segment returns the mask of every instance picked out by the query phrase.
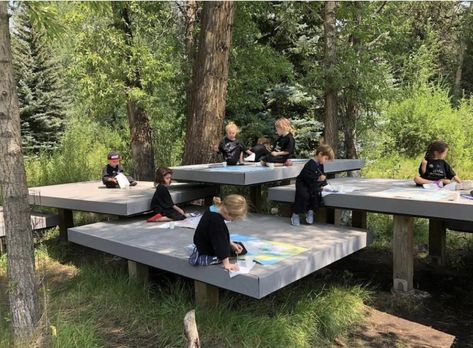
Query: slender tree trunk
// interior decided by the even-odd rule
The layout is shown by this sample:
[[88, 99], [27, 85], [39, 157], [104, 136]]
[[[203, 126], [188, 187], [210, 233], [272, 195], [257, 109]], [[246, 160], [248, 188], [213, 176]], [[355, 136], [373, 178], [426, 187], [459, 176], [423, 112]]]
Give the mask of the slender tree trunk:
[[227, 87], [230, 49], [234, 14], [234, 5], [233, 1], [223, 2], [209, 2], [204, 3], [202, 15], [202, 22], [199, 40], [199, 46], [197, 55], [193, 68], [192, 86], [187, 118], [185, 149], [183, 163], [185, 164], [206, 163], [212, 160], [214, 155], [211, 150], [211, 146], [218, 143], [223, 133], [223, 125]]
[[334, 79], [336, 63], [336, 15], [335, 11], [336, 5], [336, 1], [325, 1], [324, 18], [324, 26], [325, 58], [326, 81], [325, 88], [325, 129], [324, 133], [325, 137], [325, 142], [332, 147], [335, 152], [337, 151], [338, 139], [337, 135], [338, 131], [337, 122], [337, 92]]
[[[454, 83], [453, 95], [453, 99], [455, 106], [458, 106], [460, 100], [462, 96], [462, 90], [461, 86], [462, 78], [462, 72], [465, 54], [466, 46], [466, 42], [467, 38], [465, 34], [459, 38], [460, 43], [458, 55], [458, 62], [457, 69], [455, 74]], [[471, 14], [472, 9], [473, 5], [472, 3], [470, 3], [464, 15], [467, 19]], [[462, 21], [466, 24], [467, 20]]]
[[[349, 159], [357, 158], [356, 141], [356, 127], [359, 116], [359, 108], [357, 99], [357, 85], [356, 81], [354, 81], [348, 88], [347, 98], [345, 119], [343, 123], [345, 124], [344, 130], [344, 139], [345, 157]], [[361, 44], [360, 39], [355, 31], [349, 38], [351, 46], [355, 52], [357, 58], [358, 58], [360, 54]], [[354, 2], [352, 5], [356, 14], [356, 24], [357, 26], [361, 25], [362, 2]], [[354, 76], [358, 76], [357, 72], [356, 70]], [[359, 62], [360, 58], [356, 60]], [[355, 64], [355, 70], [356, 68], [356, 63]]]
[[38, 317], [37, 312], [37, 280], [35, 274], [34, 254], [30, 216], [30, 207], [28, 201], [28, 191], [21, 144], [19, 109], [13, 70], [9, 29], [9, 21], [7, 9], [8, 2], [0, 2], [0, 187], [4, 205], [3, 210], [8, 254], [7, 255], [8, 281], [9, 298], [13, 330], [16, 344], [22, 344], [32, 337]]
[[195, 37], [194, 32], [196, 20], [197, 10], [197, 4], [195, 0], [187, 0], [185, 6], [185, 15], [184, 13], [185, 21], [185, 43], [186, 55], [189, 61], [189, 62], [193, 62], [194, 54], [193, 55], [194, 49]]
[[[130, 141], [134, 166], [134, 175], [136, 180], [154, 180], [155, 170], [153, 141], [152, 130], [148, 116], [144, 108], [140, 105], [139, 101], [134, 98], [130, 92], [134, 89], [142, 89], [140, 71], [136, 67], [131, 77], [127, 74], [125, 81], [126, 88], [128, 89], [127, 112], [131, 138]], [[123, 33], [125, 40], [126, 47], [125, 52], [125, 58], [129, 66], [133, 68], [132, 58], [133, 38], [132, 25], [128, 3], [122, 3], [112, 2], [112, 7], [115, 18], [115, 27]]]

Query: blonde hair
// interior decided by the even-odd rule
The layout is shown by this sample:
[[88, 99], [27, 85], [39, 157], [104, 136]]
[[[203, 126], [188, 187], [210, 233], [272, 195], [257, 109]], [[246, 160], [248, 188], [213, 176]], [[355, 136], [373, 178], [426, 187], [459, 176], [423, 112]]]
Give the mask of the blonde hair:
[[213, 197], [213, 203], [218, 207], [219, 211], [235, 219], [241, 219], [245, 218], [247, 213], [247, 209], [248, 209], [246, 200], [243, 196], [235, 194], [230, 194], [225, 197], [222, 201], [220, 197]]
[[332, 147], [326, 144], [322, 144], [318, 146], [315, 152], [315, 155], [322, 154], [322, 156], [327, 156], [329, 160], [333, 160], [335, 156]]
[[225, 130], [227, 132], [231, 129], [233, 129], [237, 132], [235, 133], [239, 133], [240, 131], [239, 127], [233, 122], [232, 121], [230, 122], [226, 125]]
[[275, 127], [278, 128], [279, 128], [287, 132], [294, 134], [294, 129], [292, 128], [291, 121], [288, 119], [283, 117], [278, 119], [275, 122]]

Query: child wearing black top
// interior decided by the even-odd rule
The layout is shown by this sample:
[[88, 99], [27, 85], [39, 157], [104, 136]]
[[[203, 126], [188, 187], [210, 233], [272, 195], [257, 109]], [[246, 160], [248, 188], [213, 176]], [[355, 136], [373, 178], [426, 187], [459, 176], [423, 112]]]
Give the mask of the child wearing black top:
[[316, 150], [314, 159], [310, 159], [305, 165], [296, 180], [296, 191], [293, 209], [293, 213], [291, 217], [291, 224], [295, 226], [300, 226], [300, 221], [299, 214], [306, 213], [306, 222], [309, 224], [313, 224], [314, 220], [314, 211], [320, 207], [322, 197], [321, 196], [322, 187], [326, 185], [326, 177], [324, 173], [324, 164], [329, 160], [333, 160], [334, 156], [333, 149], [328, 145], [320, 145]]
[[218, 197], [214, 197], [214, 204], [205, 211], [195, 231], [193, 240], [195, 247], [193, 252], [189, 259], [189, 263], [195, 266], [221, 263], [226, 270], [235, 271], [239, 270], [238, 264], [231, 264], [229, 258], [235, 254], [241, 254], [243, 250], [242, 246], [234, 242], [230, 241], [229, 231], [224, 220], [231, 221], [244, 218], [247, 212], [247, 204], [245, 198], [239, 195], [233, 194], [225, 197], [223, 201]]
[[433, 141], [428, 147], [426, 154], [419, 167], [419, 175], [414, 178], [415, 183], [418, 185], [431, 184], [433, 183], [440, 187], [441, 187], [454, 181], [461, 184], [461, 180], [450, 166], [445, 160], [448, 153], [448, 145], [442, 141]]
[[223, 155], [223, 157], [227, 165], [236, 165], [243, 162], [243, 153], [252, 154], [252, 152], [246, 149], [246, 147], [236, 138], [239, 131], [238, 126], [233, 122], [229, 122], [225, 128], [226, 132], [226, 135], [223, 139], [218, 146], [214, 146], [214, 150], [218, 153]]
[[292, 165], [292, 161], [289, 159], [294, 158], [295, 146], [295, 140], [293, 136], [294, 131], [289, 120], [285, 118], [281, 118], [275, 121], [275, 126], [278, 137], [275, 142], [269, 154], [260, 160], [262, 165], [267, 165], [267, 163], [275, 163], [282, 164], [288, 166]]
[[165, 167], [161, 167], [156, 170], [155, 185], [156, 183], [156, 190], [153, 196], [150, 207], [155, 215], [147, 220], [149, 222], [161, 221], [182, 220], [186, 219], [185, 213], [182, 209], [175, 205], [169, 192], [168, 188], [171, 184], [172, 178], [172, 170]]
[[[124, 170], [122, 168], [119, 163], [120, 163], [121, 158], [119, 153], [115, 151], [112, 151], [107, 155], [108, 163], [104, 168], [102, 172], [102, 181], [107, 188], [118, 188], [119, 186], [118, 181], [115, 177], [120, 173], [124, 174]], [[137, 182], [130, 176], [126, 176], [131, 186], [137, 185]]]

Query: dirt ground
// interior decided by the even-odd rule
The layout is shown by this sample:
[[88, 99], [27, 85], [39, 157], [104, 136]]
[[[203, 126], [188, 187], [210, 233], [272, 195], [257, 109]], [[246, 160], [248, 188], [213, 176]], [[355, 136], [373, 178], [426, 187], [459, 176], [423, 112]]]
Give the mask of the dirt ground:
[[[414, 285], [417, 290], [417, 295], [408, 297], [391, 294], [392, 278], [392, 255], [389, 250], [374, 248], [368, 248], [337, 263], [329, 268], [333, 274], [343, 272], [349, 275], [350, 282], [357, 283], [361, 281], [374, 290], [372, 296], [370, 305], [373, 309], [365, 321], [343, 344], [350, 347], [449, 347], [452, 339], [449, 335], [455, 337], [452, 347], [473, 347], [473, 276], [470, 265], [463, 270], [457, 271], [447, 268], [430, 265], [426, 258], [416, 257]], [[395, 317], [387, 316], [382, 313], [395, 315]]]

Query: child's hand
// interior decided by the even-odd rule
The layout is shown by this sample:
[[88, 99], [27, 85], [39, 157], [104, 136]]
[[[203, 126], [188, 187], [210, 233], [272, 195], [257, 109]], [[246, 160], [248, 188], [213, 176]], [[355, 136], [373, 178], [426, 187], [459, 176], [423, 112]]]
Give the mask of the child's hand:
[[275, 151], [273, 151], [272, 150], [271, 155], [276, 157], [277, 156], [279, 155], [279, 152]]
[[326, 180], [326, 176], [324, 175], [320, 175], [318, 181], [325, 181]]
[[451, 182], [451, 180], [447, 179], [443, 179], [441, 180], [444, 185], [450, 184]]
[[214, 145], [211, 147], [214, 152], [218, 152], [219, 150], [218, 145]]
[[229, 263], [225, 265], [225, 264], [223, 265], [224, 269], [228, 270], [229, 271], [239, 271], [239, 267], [238, 264], [233, 264], [229, 262]]
[[233, 251], [237, 254], [241, 254], [241, 253], [243, 250], [242, 246], [236, 243], [232, 242], [230, 242], [230, 246]]

